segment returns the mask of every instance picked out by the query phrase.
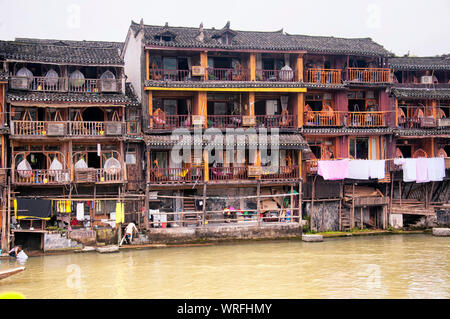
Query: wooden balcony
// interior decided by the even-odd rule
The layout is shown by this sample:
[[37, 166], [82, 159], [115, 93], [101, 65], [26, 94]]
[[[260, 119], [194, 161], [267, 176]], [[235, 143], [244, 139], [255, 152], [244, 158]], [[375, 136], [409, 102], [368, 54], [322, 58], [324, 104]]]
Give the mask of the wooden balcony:
[[295, 82], [296, 80], [296, 74], [294, 70], [266, 70], [258, 69], [260, 70], [256, 70], [256, 80], [259, 81], [285, 82]]
[[250, 79], [250, 73], [248, 69], [242, 69], [222, 68], [207, 68], [208, 80], [221, 81], [249, 81]]
[[304, 125], [306, 126], [329, 127], [333, 127], [342, 126], [345, 113], [336, 111], [305, 111], [304, 114]]
[[5, 168], [0, 168], [0, 185], [6, 185], [7, 181], [7, 169]]
[[209, 180], [213, 182], [227, 181], [238, 180], [248, 180], [247, 169], [244, 165], [240, 167], [210, 167], [209, 170]]
[[308, 69], [306, 72], [305, 78], [305, 82], [323, 84], [340, 84], [342, 81], [341, 77], [342, 73], [342, 69], [321, 69], [311, 68], [313, 69]]
[[377, 111], [375, 112], [348, 112], [347, 126], [352, 127], [382, 127], [386, 126], [386, 112]]
[[122, 170], [116, 171], [109, 171], [102, 168], [88, 168], [86, 169], [74, 169], [74, 182], [79, 183], [95, 183], [102, 184], [119, 183], [123, 183], [124, 181]]
[[53, 78], [37, 77], [22, 77], [12, 76], [10, 79], [9, 85], [11, 89], [34, 91], [51, 92], [66, 92], [89, 93], [96, 93], [117, 92], [121, 92], [121, 80], [109, 79], [71, 79], [64, 77]]
[[316, 159], [312, 159], [310, 160], [306, 160], [305, 163], [305, 169], [307, 174], [309, 174], [313, 175], [317, 174], [318, 170], [318, 160]]
[[149, 70], [149, 80], [160, 81], [186, 81], [191, 80], [191, 71], [189, 70], [181, 70], [155, 69], [153, 69], [153, 68]]
[[297, 128], [297, 123], [296, 118], [293, 114], [290, 114], [286, 115], [256, 115], [256, 127], [273, 128]]
[[348, 76], [347, 81], [351, 82], [372, 83], [388, 83], [392, 82], [389, 68], [348, 68]]
[[13, 136], [34, 137], [97, 137], [119, 136], [123, 134], [124, 130], [124, 123], [120, 122], [102, 122], [80, 121], [70, 121], [66, 122], [50, 121], [11, 121], [11, 133]]
[[298, 166], [281, 166], [277, 167], [262, 167], [261, 181], [262, 180], [274, 181], [281, 180], [279, 181], [290, 180], [294, 180], [299, 178], [299, 171]]
[[23, 171], [15, 171], [13, 177], [13, 183], [17, 185], [54, 185], [61, 185], [70, 183], [70, 173], [68, 169], [60, 170], [36, 169], [31, 170]]
[[189, 183], [202, 182], [204, 177], [203, 176], [204, 167], [193, 167], [191, 168], [152, 168], [149, 175], [150, 183], [159, 184], [178, 184]]
[[207, 115], [207, 123], [208, 127], [221, 128], [235, 128], [242, 127], [242, 115]]

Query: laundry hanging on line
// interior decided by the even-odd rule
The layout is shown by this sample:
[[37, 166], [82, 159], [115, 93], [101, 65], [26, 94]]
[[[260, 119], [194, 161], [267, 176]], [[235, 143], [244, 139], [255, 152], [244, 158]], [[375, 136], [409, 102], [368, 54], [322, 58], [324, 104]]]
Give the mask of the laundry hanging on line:
[[442, 181], [445, 177], [445, 158], [435, 157], [433, 158], [400, 158], [394, 159], [394, 164], [402, 167], [403, 175], [403, 182], [411, 182], [422, 183], [432, 181]]
[[340, 180], [348, 178], [350, 179], [367, 180], [371, 178], [374, 179], [381, 179], [385, 178], [385, 160], [360, 160], [345, 159], [341, 160], [318, 160], [318, 174], [324, 178], [324, 180]]

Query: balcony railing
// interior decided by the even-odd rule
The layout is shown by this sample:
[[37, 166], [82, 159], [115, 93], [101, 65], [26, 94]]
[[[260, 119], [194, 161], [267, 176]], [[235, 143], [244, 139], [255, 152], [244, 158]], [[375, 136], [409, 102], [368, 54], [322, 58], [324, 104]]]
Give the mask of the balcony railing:
[[150, 80], [159, 81], [187, 81], [191, 79], [191, 71], [189, 70], [182, 70], [154, 69], [150, 69], [149, 72], [149, 78]]
[[95, 179], [96, 183], [114, 183], [123, 182], [123, 176], [121, 168], [119, 171], [111, 172], [105, 169], [101, 168], [102, 169], [95, 169], [96, 176]]
[[242, 115], [208, 115], [207, 118], [207, 123], [208, 127], [223, 128], [237, 128], [242, 126]]
[[244, 166], [240, 167], [210, 167], [209, 170], [209, 180], [212, 181], [220, 181], [241, 180], [246, 180], [248, 177], [247, 172], [247, 168]]
[[111, 121], [107, 122], [79, 121], [70, 121], [66, 122], [50, 121], [11, 121], [11, 134], [17, 136], [40, 137], [65, 136], [80, 137], [95, 136], [99, 137], [104, 136], [117, 136], [122, 135], [124, 123]]
[[390, 69], [388, 68], [348, 68], [348, 77], [347, 81], [351, 82], [374, 83], [386, 83], [391, 82]]
[[149, 176], [150, 182], [155, 183], [161, 183], [166, 184], [175, 183], [188, 183], [197, 182], [203, 181], [203, 167], [195, 167], [191, 168], [151, 168]]
[[298, 166], [281, 166], [277, 167], [262, 167], [262, 171], [261, 180], [290, 180], [299, 178], [299, 173]]
[[386, 126], [386, 112], [377, 111], [379, 112], [348, 112], [347, 126], [352, 127], [381, 127]]
[[435, 127], [437, 126], [437, 122], [435, 118], [433, 117], [399, 117], [398, 122], [398, 126], [405, 129], [413, 129], [424, 128]]
[[287, 114], [289, 115], [256, 115], [256, 127], [273, 128], [295, 128], [297, 125], [295, 116], [291, 114]]
[[250, 79], [250, 74], [248, 69], [243, 69], [221, 68], [207, 68], [208, 78], [208, 80], [223, 81], [249, 81]]
[[155, 117], [155, 116], [151, 119], [153, 119], [152, 123], [152, 129], [170, 130], [178, 128], [188, 128], [192, 126], [192, 117], [193, 116], [185, 114], [187, 115], [167, 115]]
[[56, 170], [38, 169], [29, 170], [15, 171], [13, 183], [18, 184], [28, 185], [35, 184], [65, 184], [70, 183], [70, 175], [69, 170]]
[[304, 114], [304, 126], [319, 126], [323, 127], [332, 126], [343, 126], [343, 120], [345, 113], [336, 111], [305, 111]]
[[292, 82], [296, 81], [296, 74], [294, 70], [263, 70], [259, 69], [261, 70], [256, 70], [256, 80], [259, 81], [265, 81], [284, 82]]
[[342, 70], [338, 69], [317, 69], [313, 68], [306, 71], [305, 82], [323, 84], [340, 84], [341, 80]]
[[11, 76], [9, 83], [11, 89], [50, 92], [68, 92], [91, 93], [119, 92], [121, 89], [121, 80], [109, 79], [71, 79], [64, 77], [53, 78], [37, 77], [23, 77]]

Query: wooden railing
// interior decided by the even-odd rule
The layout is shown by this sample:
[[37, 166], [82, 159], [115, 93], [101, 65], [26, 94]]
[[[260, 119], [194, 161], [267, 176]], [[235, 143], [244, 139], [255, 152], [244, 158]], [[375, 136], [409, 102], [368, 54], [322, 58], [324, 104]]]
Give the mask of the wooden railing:
[[207, 121], [208, 127], [223, 128], [234, 128], [241, 127], [242, 125], [242, 115], [207, 115]]
[[352, 127], [379, 127], [386, 126], [386, 112], [377, 111], [379, 112], [348, 112], [347, 126]]
[[342, 71], [341, 69], [317, 69], [313, 68], [306, 71], [305, 82], [313, 83], [326, 84], [337, 84], [341, 83], [341, 79]]
[[348, 77], [347, 81], [353, 82], [374, 83], [386, 83], [391, 82], [390, 69], [388, 68], [348, 68]]
[[209, 180], [212, 181], [219, 181], [240, 180], [245, 180], [248, 178], [247, 173], [247, 168], [244, 166], [240, 167], [210, 167], [209, 170]]
[[295, 116], [291, 114], [287, 114], [289, 115], [256, 115], [256, 127], [275, 128], [295, 128], [297, 125]]
[[250, 74], [248, 70], [249, 69], [238, 69], [218, 68], [208, 68], [207, 71], [209, 80], [222, 81], [249, 81], [250, 79]]
[[108, 172], [108, 170], [104, 169], [96, 169], [96, 182], [99, 183], [110, 183], [121, 182], [123, 181], [122, 170], [121, 168], [119, 171], [112, 172]]
[[153, 124], [152, 129], [156, 129], [169, 130], [177, 128], [186, 127], [188, 128], [192, 126], [192, 116], [190, 115], [164, 115], [164, 117], [153, 117]]
[[111, 79], [72, 79], [65, 77], [51, 78], [41, 77], [22, 77], [12, 76], [10, 79], [10, 89], [17, 89], [34, 91], [53, 92], [73, 92], [90, 93], [113, 92], [119, 92], [121, 89], [121, 80]]
[[304, 126], [322, 126], [324, 127], [329, 126], [343, 126], [343, 118], [346, 113], [335, 111], [308, 111], [304, 113]]
[[70, 183], [70, 175], [69, 170], [63, 169], [65, 170], [58, 170], [36, 169], [32, 169], [34, 170], [20, 171], [15, 170], [13, 183], [18, 184], [30, 185], [31, 184], [63, 184]]
[[256, 70], [256, 80], [259, 81], [267, 81], [286, 82], [292, 82], [296, 81], [296, 74], [294, 70], [266, 70], [258, 69], [260, 70]]
[[151, 168], [149, 176], [150, 182], [155, 183], [183, 183], [192, 182], [203, 181], [203, 167], [193, 167], [191, 168]]
[[298, 166], [281, 166], [277, 167], [262, 167], [262, 171], [261, 180], [290, 180], [299, 178], [299, 173]]
[[60, 122], [38, 121], [11, 121], [11, 134], [21, 136], [47, 136], [49, 132], [48, 131], [48, 124], [58, 126], [62, 129], [62, 136], [66, 135], [66, 122]]
[[149, 78], [150, 80], [161, 81], [187, 81], [191, 79], [191, 74], [190, 70], [178, 70], [158, 69], [150, 69], [149, 72]]
[[0, 185], [5, 185], [7, 181], [7, 170], [9, 169], [5, 168], [0, 168]]
[[311, 160], [306, 160], [305, 163], [305, 169], [307, 174], [317, 174], [318, 168], [318, 161], [317, 159], [313, 159]]
[[104, 122], [82, 121], [72, 121], [70, 122], [69, 123], [69, 135], [72, 136], [104, 136], [105, 134], [105, 127]]

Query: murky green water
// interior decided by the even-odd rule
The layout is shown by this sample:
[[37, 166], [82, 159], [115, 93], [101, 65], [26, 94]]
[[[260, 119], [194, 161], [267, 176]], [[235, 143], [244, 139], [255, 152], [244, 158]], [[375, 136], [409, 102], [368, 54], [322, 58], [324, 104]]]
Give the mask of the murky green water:
[[[396, 235], [353, 238], [329, 239], [322, 243], [304, 243], [300, 241], [281, 241], [232, 244], [198, 247], [126, 251], [114, 254], [87, 253], [29, 258], [24, 272], [0, 281], [0, 293], [8, 291], [20, 292], [28, 298], [450, 298], [449, 258], [450, 238], [427, 235]], [[15, 261], [2, 259], [0, 269], [4, 269], [19, 265]]]

